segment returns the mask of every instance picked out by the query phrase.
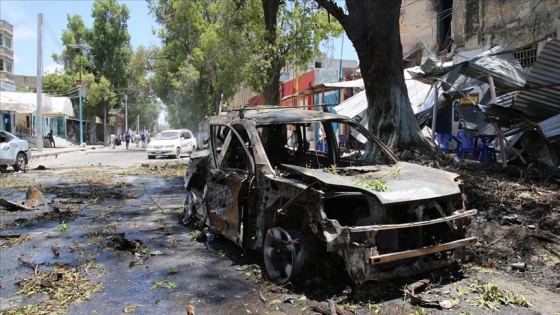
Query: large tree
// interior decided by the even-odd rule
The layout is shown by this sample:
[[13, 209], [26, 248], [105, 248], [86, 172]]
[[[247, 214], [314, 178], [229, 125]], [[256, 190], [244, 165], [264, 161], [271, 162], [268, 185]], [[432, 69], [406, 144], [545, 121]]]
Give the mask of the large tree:
[[139, 125], [137, 129], [142, 130], [146, 129], [152, 131], [156, 125], [160, 112], [160, 105], [152, 91], [148, 73], [148, 66], [150, 63], [150, 57], [152, 53], [152, 49], [146, 49], [144, 46], [140, 45], [133, 54], [129, 66], [129, 86], [127, 90], [128, 100], [128, 109], [129, 125], [135, 126], [138, 121]]
[[108, 79], [113, 87], [118, 88], [122, 88], [127, 86], [128, 69], [127, 69], [132, 53], [132, 49], [130, 43], [130, 35], [128, 31], [128, 27], [129, 11], [125, 4], [119, 5], [116, 0], [95, 0], [93, 5], [92, 16], [94, 19], [93, 28], [89, 34], [88, 43], [91, 47], [91, 51], [93, 55], [94, 73], [98, 76], [102, 75]]
[[253, 29], [264, 29], [255, 33], [255, 49], [254, 54], [256, 58], [252, 64], [255, 71], [251, 81], [254, 88], [263, 92], [265, 104], [277, 105], [280, 101], [279, 90], [279, 82], [281, 69], [289, 62], [304, 69], [306, 64], [316, 56], [320, 56], [319, 45], [330, 36], [339, 36], [342, 31], [336, 23], [331, 24], [326, 12], [317, 9], [313, 1], [309, 0], [295, 0], [291, 1], [277, 0], [261, 0], [262, 18], [258, 20], [261, 25], [252, 24]]
[[295, 60], [301, 67], [317, 55], [321, 41], [327, 38], [328, 34], [338, 34], [343, 30], [338, 23], [329, 23], [326, 12], [319, 10], [311, 0], [294, 0], [285, 3], [281, 1], [245, 0], [232, 1], [228, 0], [204, 1], [182, 0], [149, 0], [151, 11], [162, 26], [158, 34], [162, 38], [163, 44], [160, 54], [154, 63], [155, 69], [154, 85], [158, 95], [168, 107], [169, 121], [172, 126], [191, 123], [205, 115], [218, 113], [220, 104], [233, 96], [238, 87], [244, 82], [252, 86], [254, 90], [263, 92], [266, 102], [270, 104], [279, 104], [279, 80], [281, 68], [289, 61]]
[[421, 132], [412, 110], [404, 77], [402, 44], [401, 46], [399, 23], [401, 0], [381, 1], [346, 0], [346, 11], [333, 0], [314, 0], [330, 14], [339, 21], [356, 50], [358, 56], [360, 68], [365, 87], [368, 104], [368, 119], [370, 130], [392, 149], [405, 149], [415, 146], [421, 148], [428, 148], [430, 144]]

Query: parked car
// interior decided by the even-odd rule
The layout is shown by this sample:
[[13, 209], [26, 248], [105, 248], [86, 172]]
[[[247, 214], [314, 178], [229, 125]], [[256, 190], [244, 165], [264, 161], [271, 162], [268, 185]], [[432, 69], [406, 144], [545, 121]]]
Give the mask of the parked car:
[[[420, 165], [399, 161], [393, 152], [362, 125], [346, 117], [329, 113], [277, 107], [258, 107], [239, 111], [237, 117], [228, 121], [221, 117], [211, 118], [209, 130], [209, 149], [193, 154], [185, 178], [187, 192], [182, 221], [186, 224], [193, 220], [209, 227], [212, 233], [226, 237], [243, 248], [261, 251], [268, 276], [277, 283], [285, 283], [298, 273], [307, 262], [325, 257], [324, 253], [335, 254], [342, 259], [351, 278], [357, 285], [370, 280], [381, 280], [416, 274], [449, 265], [462, 258], [464, 248], [477, 238], [467, 236], [467, 227], [477, 210], [465, 210], [457, 174]], [[347, 141], [341, 143], [338, 137], [345, 132]], [[323, 136], [317, 142], [314, 135]]]
[[191, 131], [186, 129], [180, 129], [178, 130], [165, 130], [156, 135], [156, 137], [152, 138], [147, 147], [148, 158], [153, 160], [157, 156], [168, 156], [180, 158], [183, 153], [191, 153], [197, 151], [197, 142]]
[[29, 148], [28, 142], [19, 138], [13, 134], [6, 131], [0, 130], [0, 170], [5, 171], [8, 166], [12, 166], [16, 171], [24, 171], [28, 163], [31, 158], [31, 152]]

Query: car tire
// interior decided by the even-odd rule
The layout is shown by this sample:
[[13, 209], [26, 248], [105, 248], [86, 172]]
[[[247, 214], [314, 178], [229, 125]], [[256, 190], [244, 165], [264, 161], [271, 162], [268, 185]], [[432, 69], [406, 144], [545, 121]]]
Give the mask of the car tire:
[[192, 153], [196, 152], [197, 148], [196, 145], [193, 145], [192, 148], [191, 154]]
[[21, 152], [17, 154], [16, 158], [15, 163], [13, 166], [14, 170], [17, 171], [25, 171], [25, 169], [27, 165], [27, 159], [24, 153]]
[[154, 155], [148, 155], [148, 159], [155, 159], [156, 156]]
[[287, 231], [279, 227], [274, 227], [267, 231], [263, 249], [263, 255], [266, 271], [270, 279], [277, 284], [284, 284], [288, 282], [290, 278], [298, 274], [306, 260], [308, 255], [308, 248], [305, 238], [300, 232], [294, 231]]
[[6, 173], [7, 171], [7, 166], [5, 165], [0, 165], [0, 173]]
[[178, 147], [176, 151], [176, 159], [179, 159], [181, 156], [181, 148]]

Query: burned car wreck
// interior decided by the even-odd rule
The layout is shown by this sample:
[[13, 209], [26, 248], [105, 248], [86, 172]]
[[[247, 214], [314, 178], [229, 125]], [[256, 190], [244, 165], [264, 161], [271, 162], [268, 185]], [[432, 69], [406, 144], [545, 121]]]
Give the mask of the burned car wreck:
[[449, 265], [462, 257], [464, 248], [474, 241], [475, 237], [467, 237], [467, 227], [476, 210], [465, 209], [456, 174], [436, 169], [400, 161], [383, 143], [357, 122], [346, 117], [329, 113], [282, 107], [259, 107], [240, 110], [233, 119], [213, 118], [209, 126], [209, 149], [193, 153], [185, 178], [187, 196], [184, 208], [183, 224], [195, 219], [210, 228], [213, 233], [224, 236], [243, 248], [261, 251], [267, 273], [272, 280], [278, 283], [286, 283], [301, 270], [303, 266], [326, 253], [340, 256], [352, 280], [359, 285], [368, 280], [381, 280], [420, 273]]

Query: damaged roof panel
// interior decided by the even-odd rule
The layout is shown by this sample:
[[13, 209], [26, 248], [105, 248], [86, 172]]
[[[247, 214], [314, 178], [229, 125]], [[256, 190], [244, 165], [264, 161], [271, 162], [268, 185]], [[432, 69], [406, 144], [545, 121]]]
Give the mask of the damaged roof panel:
[[542, 134], [543, 134], [545, 138], [552, 142], [560, 140], [560, 114], [540, 122], [539, 121], [538, 125]]
[[522, 111], [531, 116], [545, 118], [556, 115], [560, 113], [560, 42], [556, 40], [552, 40], [547, 42], [537, 59], [523, 89], [514, 102], [514, 108]]
[[499, 45], [477, 56], [471, 60], [463, 63], [461, 70], [461, 74], [471, 77], [483, 82], [488, 83], [488, 73], [491, 73], [495, 85], [497, 89], [502, 89], [509, 90], [523, 87], [527, 78], [527, 75], [518, 61], [506, 45]]

